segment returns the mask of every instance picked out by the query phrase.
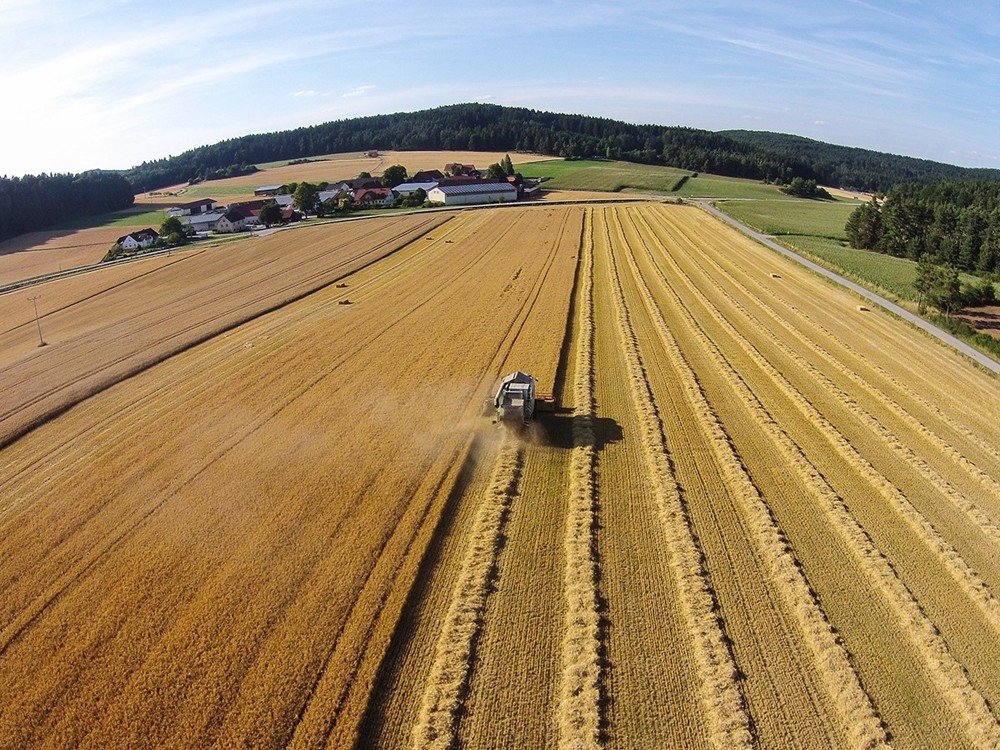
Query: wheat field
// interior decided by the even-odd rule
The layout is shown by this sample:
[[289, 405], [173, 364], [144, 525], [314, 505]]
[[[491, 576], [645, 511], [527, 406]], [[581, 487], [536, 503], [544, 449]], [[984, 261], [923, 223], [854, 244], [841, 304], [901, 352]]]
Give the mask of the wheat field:
[[[744, 237], [694, 206], [645, 204], [531, 207], [381, 219], [285, 232], [251, 243], [140, 263], [43, 285], [45, 348], [39, 348], [23, 299], [0, 296], [0, 747], [530, 748], [991, 748], [1000, 741], [1000, 384], [958, 355], [878, 310], [861, 312], [853, 296]], [[557, 405], [521, 434], [492, 426], [482, 407], [499, 377], [517, 368], [532, 373]]]

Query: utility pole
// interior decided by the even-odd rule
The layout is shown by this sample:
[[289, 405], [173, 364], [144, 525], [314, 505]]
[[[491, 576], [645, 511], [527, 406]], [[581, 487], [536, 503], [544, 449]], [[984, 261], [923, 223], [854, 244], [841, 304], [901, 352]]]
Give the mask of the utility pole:
[[39, 347], [43, 347], [47, 345], [42, 336], [39, 315], [37, 305], [37, 300], [41, 297], [39, 295], [28, 298], [33, 304], [37, 329], [39, 338]]

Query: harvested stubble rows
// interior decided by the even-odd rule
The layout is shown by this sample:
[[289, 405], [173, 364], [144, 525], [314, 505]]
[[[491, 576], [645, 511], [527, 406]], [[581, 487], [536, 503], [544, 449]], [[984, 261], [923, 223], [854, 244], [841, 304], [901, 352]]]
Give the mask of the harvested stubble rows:
[[[487, 747], [994, 747], [1000, 744], [1000, 608], [994, 594], [1000, 586], [1000, 390], [996, 381], [928, 338], [879, 312], [859, 312], [853, 297], [737, 234], [696, 208], [648, 204], [467, 213], [349, 277], [347, 290], [331, 286], [195, 346], [77, 405], [0, 451], [0, 683], [0, 744], [162, 744], [414, 748]], [[488, 428], [477, 414], [496, 376], [519, 367], [556, 391], [559, 408], [523, 439]]]
[[[512, 357], [555, 373], [579, 240], [580, 209], [528, 210], [514, 219], [495, 211], [466, 215], [347, 278], [348, 288], [328, 287], [185, 351], [87, 400], [7, 447], [2, 454], [0, 666], [0, 745], [127, 746], [342, 746], [350, 741], [420, 559], [448, 499], [464, 477], [484, 395]], [[536, 239], [529, 246], [518, 229]]]
[[[220, 247], [143, 260], [109, 269], [59, 280], [0, 297], [0, 391], [5, 395], [0, 408], [0, 445], [69, 405], [173, 354], [277, 306], [315, 290], [389, 254], [448, 219], [435, 215], [338, 224], [331, 227], [304, 228]], [[39, 349], [32, 308], [27, 299], [38, 294], [42, 331], [48, 346]]]

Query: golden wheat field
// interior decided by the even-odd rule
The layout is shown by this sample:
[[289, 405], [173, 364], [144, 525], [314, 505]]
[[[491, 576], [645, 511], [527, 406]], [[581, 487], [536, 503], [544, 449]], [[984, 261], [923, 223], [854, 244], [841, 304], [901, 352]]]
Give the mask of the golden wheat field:
[[[23, 299], [0, 295], [0, 747], [523, 748], [990, 748], [1000, 742], [1000, 383], [950, 350], [878, 310], [859, 312], [856, 298], [740, 235], [694, 206], [640, 204], [489, 209], [321, 226], [43, 284], [48, 346], [40, 349]], [[494, 427], [482, 410], [499, 377], [517, 368], [533, 374], [557, 405], [521, 434]]]

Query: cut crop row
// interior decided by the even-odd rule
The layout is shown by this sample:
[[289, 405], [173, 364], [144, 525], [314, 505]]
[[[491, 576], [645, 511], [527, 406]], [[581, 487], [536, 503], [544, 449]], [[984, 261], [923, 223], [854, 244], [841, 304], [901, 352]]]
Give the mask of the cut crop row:
[[653, 317], [662, 342], [676, 366], [688, 398], [701, 416], [699, 424], [710, 441], [714, 455], [736, 495], [741, 498], [748, 523], [756, 534], [757, 543], [790, 609], [796, 614], [806, 642], [811, 650], [838, 717], [841, 728], [853, 747], [872, 748], [888, 744], [885, 732], [869, 697], [865, 692], [843, 646], [839, 643], [815, 596], [804, 577], [789, 545], [735, 450], [731, 440], [709, 402], [695, 374], [662, 316], [632, 259], [627, 242], [619, 225], [620, 241], [648, 310]]
[[[900, 624], [923, 655], [929, 674], [963, 721], [969, 738], [973, 743], [1000, 742], [1000, 730], [985, 700], [972, 686], [962, 666], [954, 659], [940, 635], [895, 573], [885, 558], [850, 514], [842, 501], [763, 406], [740, 375], [732, 367], [672, 289], [665, 277], [660, 275], [664, 288], [669, 291], [673, 303], [698, 341], [708, 352], [732, 390], [738, 394], [756, 423], [763, 427], [805, 485], [815, 493], [833, 528], [867, 574], [896, 612]], [[660, 315], [659, 309], [635, 265], [633, 269], [653, 314]], [[797, 405], [816, 417], [820, 415], [807, 404], [803, 404], [800, 396]], [[772, 367], [772, 377], [784, 379]], [[662, 331], [667, 330], [661, 316]], [[982, 591], [969, 584], [974, 591]]]

